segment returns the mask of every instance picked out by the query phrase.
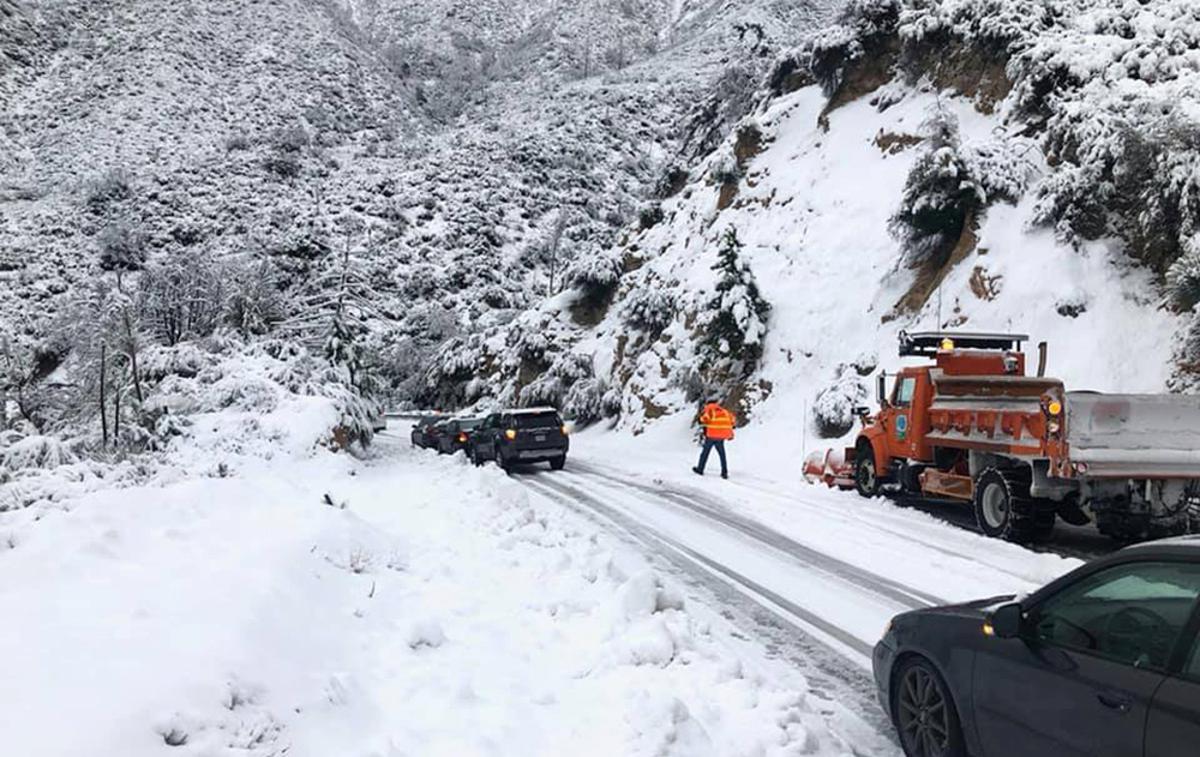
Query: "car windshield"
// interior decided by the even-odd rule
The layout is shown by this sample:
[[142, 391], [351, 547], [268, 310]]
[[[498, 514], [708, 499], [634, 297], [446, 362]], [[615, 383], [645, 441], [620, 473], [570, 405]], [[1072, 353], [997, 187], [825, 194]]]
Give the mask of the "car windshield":
[[469, 419], [467, 420], [463, 420], [459, 422], [459, 426], [460, 430], [469, 431], [478, 428], [482, 423], [482, 419]]
[[524, 414], [518, 414], [514, 416], [514, 422], [518, 429], [532, 429], [555, 428], [562, 425], [556, 413], [550, 412], [548, 413]]

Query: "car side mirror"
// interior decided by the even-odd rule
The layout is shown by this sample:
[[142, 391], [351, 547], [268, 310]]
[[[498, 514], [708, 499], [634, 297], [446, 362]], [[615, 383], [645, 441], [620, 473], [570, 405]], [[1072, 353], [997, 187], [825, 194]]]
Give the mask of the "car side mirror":
[[1011, 602], [995, 609], [991, 614], [985, 624], [985, 634], [990, 627], [992, 636], [1003, 639], [1012, 639], [1020, 636], [1024, 625], [1024, 618], [1022, 608], [1019, 602]]

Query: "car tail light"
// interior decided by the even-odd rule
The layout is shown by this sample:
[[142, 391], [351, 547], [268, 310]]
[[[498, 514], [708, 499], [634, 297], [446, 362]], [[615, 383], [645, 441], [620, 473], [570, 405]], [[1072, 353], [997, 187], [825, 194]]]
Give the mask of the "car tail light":
[[561, 428], [561, 433], [565, 436], [569, 435], [569, 431], [568, 426], [564, 424]]
[[506, 439], [510, 440], [515, 440], [517, 433], [515, 429], [507, 429], [504, 433]]
[[460, 443], [464, 443], [467, 441], [467, 437], [466, 433], [461, 433], [460, 431], [457, 438]]

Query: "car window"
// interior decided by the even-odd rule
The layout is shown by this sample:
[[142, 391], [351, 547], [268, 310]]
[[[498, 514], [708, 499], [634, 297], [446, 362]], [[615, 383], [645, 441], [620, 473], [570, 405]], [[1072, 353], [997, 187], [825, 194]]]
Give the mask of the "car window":
[[556, 428], [562, 425], [556, 413], [539, 413], [535, 414], [519, 414], [514, 416], [517, 428], [524, 429]]
[[1200, 681], [1200, 634], [1193, 644], [1192, 651], [1188, 662], [1185, 666], [1184, 671], [1185, 676], [1194, 680]]
[[1037, 640], [1044, 643], [1090, 653], [1107, 659], [1141, 668], [1163, 670], [1200, 594], [1200, 565], [1169, 562], [1142, 562], [1116, 566], [1087, 577], [1056, 594], [1033, 611], [1033, 632]]
[[905, 377], [900, 380], [897, 385], [895, 403], [897, 406], [906, 407], [911, 405], [915, 391], [916, 377]]
[[478, 419], [473, 419], [460, 422], [459, 427], [462, 430], [473, 430], [480, 427], [481, 423]]

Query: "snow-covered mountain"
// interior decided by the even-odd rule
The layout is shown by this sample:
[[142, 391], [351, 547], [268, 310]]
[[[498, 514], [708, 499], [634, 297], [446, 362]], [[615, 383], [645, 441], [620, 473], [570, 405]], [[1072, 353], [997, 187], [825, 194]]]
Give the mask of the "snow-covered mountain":
[[[353, 268], [355, 309], [341, 333], [370, 362], [374, 385], [396, 399], [431, 396], [420, 388], [427, 353], [451, 337], [502, 323], [568, 285], [571, 266], [603, 255], [676, 153], [702, 151], [738, 113], [704, 110], [711, 89], [745, 60], [760, 67], [773, 50], [828, 18], [828, 3], [633, 0], [572, 3], [527, 0], [523, 2], [251, 0], [191, 3], [6, 0], [0, 24], [4, 63], [0, 76], [0, 273], [6, 286], [0, 313], [15, 364], [35, 365], [9, 384], [41, 381], [77, 352], [80, 299], [101, 278], [140, 302], [144, 267], [192, 292], [217, 278], [221, 303], [250, 280], [261, 282], [258, 293], [240, 293], [234, 317], [186, 316], [184, 333], [164, 337], [157, 315], [137, 306], [130, 311], [150, 344], [203, 340], [222, 327], [328, 347], [334, 333], [327, 314], [313, 327], [314, 289]], [[122, 359], [112, 383], [139, 384], [132, 360]], [[60, 387], [79, 383], [59, 372], [50, 383]], [[38, 426], [69, 414], [42, 412]], [[257, 323], [245, 322], [247, 296]], [[110, 299], [92, 291], [93, 304]]]

